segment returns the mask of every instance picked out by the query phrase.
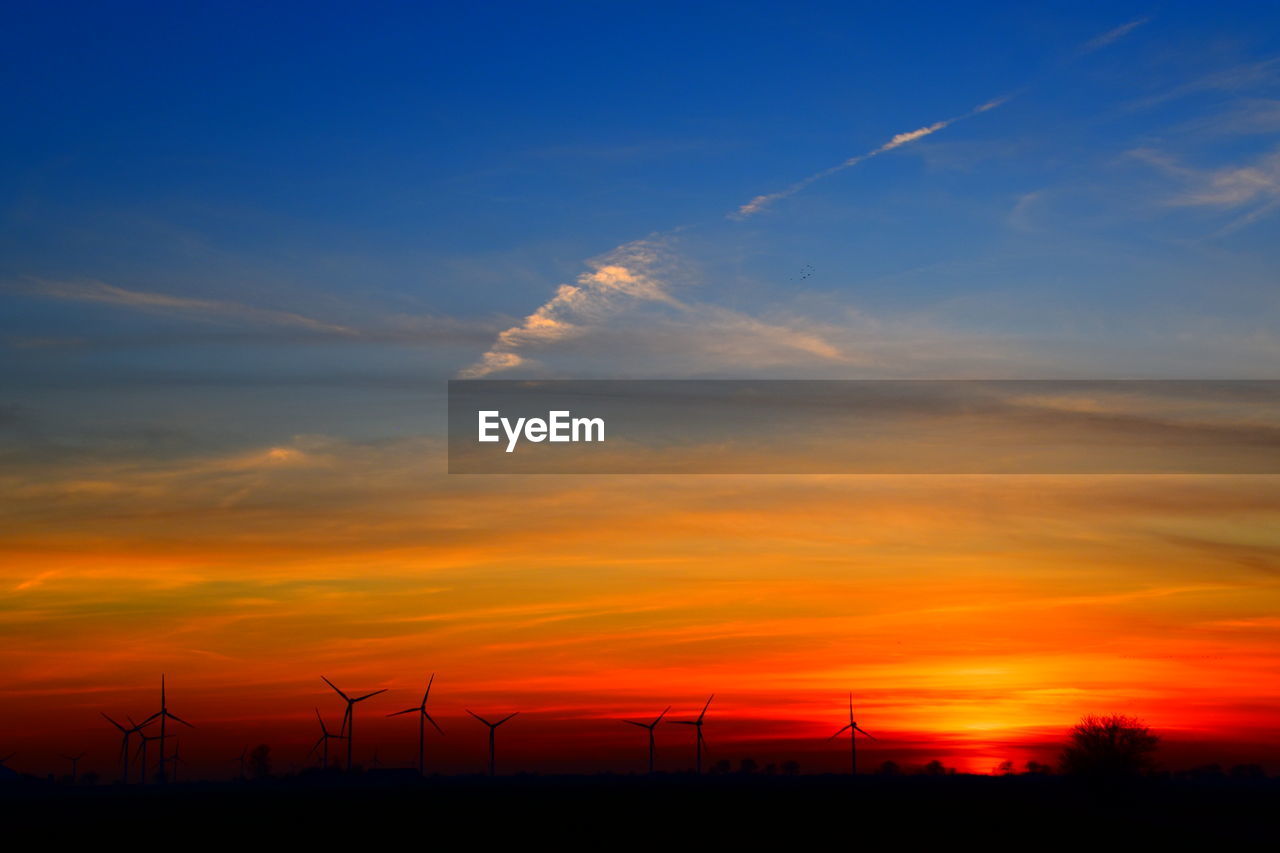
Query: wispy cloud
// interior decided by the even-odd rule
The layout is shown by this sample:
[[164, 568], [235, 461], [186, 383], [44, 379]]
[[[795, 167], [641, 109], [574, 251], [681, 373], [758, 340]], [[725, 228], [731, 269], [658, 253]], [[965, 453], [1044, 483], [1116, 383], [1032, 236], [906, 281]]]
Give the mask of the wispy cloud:
[[1229, 211], [1243, 210], [1242, 214], [1221, 229], [1218, 235], [1237, 230], [1261, 219], [1280, 208], [1280, 149], [1275, 149], [1251, 163], [1229, 165], [1214, 169], [1202, 170], [1185, 165], [1170, 155], [1153, 149], [1135, 149], [1131, 155], [1180, 180], [1184, 185], [1183, 191], [1170, 197], [1166, 203], [1172, 206], [1216, 208]]
[[962, 115], [936, 122], [916, 129], [896, 134], [880, 146], [862, 154], [850, 158], [841, 163], [811, 175], [777, 192], [758, 195], [729, 214], [730, 219], [741, 220], [756, 215], [778, 201], [792, 196], [818, 181], [836, 174], [872, 158], [916, 141], [946, 128], [955, 123], [996, 108], [1009, 100], [1008, 95], [984, 103]]
[[584, 325], [598, 323], [629, 301], [648, 301], [679, 305], [668, 291], [668, 284], [656, 275], [663, 258], [662, 244], [656, 240], [640, 240], [622, 245], [603, 256], [588, 262], [592, 270], [579, 275], [576, 284], [561, 284], [553, 297], [529, 315], [519, 324], [500, 332], [492, 346], [481, 357], [479, 361], [459, 372], [463, 378], [479, 378], [495, 372], [520, 367], [526, 360], [519, 352], [524, 346], [550, 343], [579, 335]]
[[1123, 38], [1150, 21], [1149, 16], [1133, 20], [1102, 33], [1081, 46], [1081, 53], [1089, 53], [1105, 47]]
[[[576, 283], [560, 285], [553, 297], [519, 323], [501, 332], [479, 360], [458, 373], [463, 378], [479, 378], [503, 371], [533, 366], [531, 350], [544, 355], [562, 354], [593, 366], [575, 368], [579, 374], [607, 364], [610, 371], [626, 371], [625, 359], [636, 356], [652, 366], [670, 355], [690, 369], [777, 365], [797, 360], [841, 363], [849, 360], [844, 350], [829, 340], [828, 329], [797, 317], [766, 319], [719, 306], [683, 301], [672, 294], [684, 276], [681, 263], [663, 237], [627, 243], [588, 263], [590, 270], [579, 276]], [[617, 318], [625, 309], [633, 313], [624, 320]]]
[[177, 296], [161, 293], [127, 289], [95, 280], [69, 282], [63, 281], [37, 281], [30, 290], [38, 295], [61, 300], [100, 303], [143, 311], [166, 313], [178, 313], [212, 321], [236, 321], [267, 325], [295, 327], [332, 334], [347, 335], [356, 334], [352, 329], [291, 312], [256, 307], [234, 302]]

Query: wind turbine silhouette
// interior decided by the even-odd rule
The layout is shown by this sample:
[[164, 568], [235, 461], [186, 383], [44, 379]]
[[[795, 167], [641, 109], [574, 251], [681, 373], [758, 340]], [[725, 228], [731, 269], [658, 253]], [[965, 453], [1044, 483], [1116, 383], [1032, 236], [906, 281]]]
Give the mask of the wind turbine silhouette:
[[156, 735], [149, 736], [140, 729], [147, 724], [145, 723], [137, 727], [139, 736], [141, 741], [138, 749], [135, 753], [135, 757], [140, 757], [139, 772], [139, 784], [146, 785], [146, 780], [148, 747], [148, 743], [155, 740], [160, 740], [162, 736]]
[[708, 699], [701, 712], [696, 720], [688, 721], [672, 721], [676, 724], [680, 724], [694, 726], [696, 731], [695, 743], [696, 751], [696, 772], [701, 775], [702, 769], [702, 756], [705, 740], [702, 731], [702, 727], [707, 710], [711, 702], [715, 698], [713, 693]]
[[857, 775], [857, 754], [856, 737], [859, 732], [871, 740], [877, 740], [858, 726], [854, 718], [852, 703], [852, 695], [850, 692], [848, 711], [850, 721], [827, 740], [832, 740], [847, 731], [849, 731], [851, 755], [851, 775]]
[[230, 759], [230, 761], [238, 763], [239, 771], [239, 780], [245, 780], [245, 762], [249, 747], [245, 745], [238, 757]]
[[121, 782], [127, 786], [129, 777], [129, 749], [131, 736], [138, 731], [139, 727], [130, 720], [132, 727], [127, 728], [103, 712], [99, 712], [105, 719], [122, 733], [121, 757], [122, 771]]
[[467, 708], [467, 713], [469, 714], [489, 728], [489, 774], [491, 777], [495, 775], [495, 734], [497, 728], [520, 713], [514, 712], [506, 717], [496, 722], [491, 722]]
[[624, 720], [622, 722], [646, 729], [648, 730], [648, 772], [651, 776], [654, 772], [655, 746], [655, 729], [669, 711], [671, 706], [668, 706], [659, 716], [650, 723], [646, 723], [630, 720]]
[[71, 783], [74, 787], [76, 783], [78, 775], [78, 763], [87, 753], [82, 752], [79, 754], [74, 756], [62, 755], [62, 758], [71, 762]]
[[420, 705], [387, 715], [389, 717], [413, 713], [418, 714], [419, 741], [418, 767], [420, 775], [424, 775], [424, 753], [425, 723], [429, 722], [442, 735], [444, 734], [442, 730], [426, 710], [426, 706], [434, 679], [434, 673], [432, 673], [425, 691]]
[[180, 755], [180, 739], [175, 736], [175, 748], [170, 760], [172, 767], [170, 781], [177, 782], [178, 765], [183, 762]]
[[322, 769], [327, 770], [329, 753], [328, 748], [328, 743], [330, 739], [346, 739], [347, 736], [341, 733], [337, 734], [333, 734], [329, 732], [317, 707], [315, 711], [321, 730], [321, 736], [308, 754], [308, 757], [321, 750], [322, 758]]
[[355, 698], [350, 697], [326, 678], [321, 676], [323, 681], [335, 691], [346, 703], [346, 709], [344, 717], [342, 730], [346, 732], [347, 746], [347, 757], [346, 768], [349, 772], [352, 768], [353, 725], [354, 721], [354, 708], [355, 704], [387, 691], [383, 688]]
[[194, 726], [170, 712], [167, 708], [165, 678], [162, 673], [161, 704], [161, 709], [146, 719], [141, 725], [145, 726], [158, 719], [160, 723], [160, 733], [158, 737], [160, 744], [160, 752], [161, 756], [159, 764], [160, 776], [160, 782], [167, 781], [167, 775], [165, 771], [165, 764], [168, 756], [165, 749], [166, 729], [166, 721], [171, 719], [190, 728], [194, 728]]

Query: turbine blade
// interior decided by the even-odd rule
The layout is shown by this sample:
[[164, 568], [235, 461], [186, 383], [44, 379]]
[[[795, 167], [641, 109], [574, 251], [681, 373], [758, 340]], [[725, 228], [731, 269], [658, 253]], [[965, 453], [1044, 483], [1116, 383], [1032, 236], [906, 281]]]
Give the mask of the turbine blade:
[[315, 708], [315, 713], [319, 724], [322, 731], [322, 736], [328, 735], [327, 728], [317, 708]]
[[836, 738], [852, 727], [852, 724], [843, 727], [833, 734], [826, 740], [831, 740]]
[[679, 721], [669, 721], [673, 724], [690, 725], [697, 725], [699, 724], [695, 721], [677, 720]]
[[442, 735], [444, 735], [443, 731], [433, 718], [423, 710], [423, 715], [430, 724]]
[[850, 692], [848, 697], [848, 701], [849, 719], [851, 726], [854, 722], [854, 719], [852, 701], [852, 693]]
[[868, 738], [874, 740], [879, 740], [875, 737], [866, 732], [862, 729], [860, 727], [854, 726], [855, 730], [863, 735]]
[[422, 711], [421, 707], [415, 707], [392, 713], [385, 716], [392, 717], [412, 713], [416, 713]]
[[351, 701], [349, 697], [324, 676], [321, 676], [322, 680], [336, 692], [345, 700], [349, 702]]
[[352, 703], [356, 702], [363, 701], [374, 696], [378, 695], [387, 691], [385, 687], [384, 689], [377, 690], [354, 699], [350, 700]]
[[714, 698], [714, 694], [712, 694], [707, 701], [698, 717], [698, 720], [701, 721], [705, 715], [709, 706]]
[[495, 727], [501, 725], [519, 714], [519, 712], [513, 712], [511, 714], [494, 724]]
[[164, 714], [168, 717], [190, 728], [195, 728], [192, 724], [169, 712], [165, 711]]
[[422, 704], [425, 707], [429, 698], [430, 691], [434, 680], [435, 673], [433, 672], [430, 677], [423, 697]]
[[650, 724], [648, 724], [630, 720], [622, 720], [622, 722], [646, 729], [650, 728]]
[[483, 723], [488, 726], [494, 725], [484, 718], [469, 709], [465, 709], [467, 713]]
[[104, 712], [100, 712], [103, 717], [115, 727], [122, 732], [128, 732], [127, 729]]
[[670, 705], [654, 720], [652, 725], [655, 726], [660, 723], [665, 716], [670, 710], [671, 706]]

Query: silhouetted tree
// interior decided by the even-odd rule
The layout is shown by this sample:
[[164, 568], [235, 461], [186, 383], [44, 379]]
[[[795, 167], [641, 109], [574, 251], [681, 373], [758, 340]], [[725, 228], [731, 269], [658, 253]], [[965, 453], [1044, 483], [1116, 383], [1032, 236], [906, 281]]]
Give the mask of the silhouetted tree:
[[1062, 753], [1061, 764], [1064, 772], [1088, 776], [1130, 776], [1149, 771], [1154, 768], [1154, 753], [1158, 746], [1159, 738], [1143, 723], [1136, 718], [1114, 714], [1102, 716], [1090, 715], [1083, 717], [1070, 732], [1070, 742]]
[[880, 766], [876, 772], [880, 775], [887, 776], [900, 776], [902, 771], [900, 766], [897, 762], [890, 760], [885, 760]]
[[748, 757], [741, 760], [739, 770], [740, 774], [749, 775], [754, 774], [759, 768], [758, 763], [753, 759]]
[[727, 774], [732, 772], [732, 763], [727, 759], [720, 759], [710, 767], [709, 772], [713, 774]]
[[763, 774], [771, 776], [776, 775], [778, 771], [777, 765], [774, 763], [769, 763], [764, 767]]
[[800, 771], [800, 764], [794, 760], [787, 760], [782, 763], [781, 768], [784, 775], [789, 776], [794, 776], [798, 775]]
[[930, 761], [923, 767], [921, 771], [924, 775], [935, 776], [947, 775], [954, 772], [943, 765], [941, 761], [935, 759]]
[[264, 744], [260, 744], [252, 749], [248, 758], [251, 775], [255, 778], [260, 779], [269, 777], [271, 773], [270, 746]]
[[1212, 763], [1194, 767], [1189, 770], [1187, 775], [1196, 779], [1219, 779], [1225, 776], [1223, 769], [1219, 763]]
[[1267, 775], [1264, 769], [1261, 765], [1254, 763], [1247, 763], [1233, 766], [1230, 770], [1230, 776], [1235, 779], [1244, 779], [1255, 780], [1266, 779]]
[[1007, 776], [1014, 775], [1014, 762], [1011, 760], [1003, 760], [995, 768], [994, 772], [999, 775], [1003, 775]]
[[1025, 765], [1025, 772], [1029, 775], [1048, 775], [1052, 773], [1053, 769], [1050, 765], [1041, 763], [1033, 760], [1028, 760]]

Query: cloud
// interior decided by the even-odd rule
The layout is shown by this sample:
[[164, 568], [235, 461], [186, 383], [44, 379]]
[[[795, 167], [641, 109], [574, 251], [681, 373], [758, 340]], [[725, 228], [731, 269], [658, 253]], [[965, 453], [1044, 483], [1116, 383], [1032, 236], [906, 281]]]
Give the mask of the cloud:
[[1132, 32], [1150, 21], [1150, 17], [1142, 17], [1128, 22], [1103, 33], [1085, 43], [1080, 49], [1081, 53], [1089, 53], [1105, 47], [1123, 38]]
[[1250, 163], [1229, 165], [1214, 169], [1202, 170], [1187, 166], [1168, 154], [1151, 149], [1136, 149], [1129, 154], [1175, 178], [1184, 184], [1183, 191], [1167, 199], [1166, 205], [1183, 207], [1205, 207], [1226, 210], [1248, 209], [1217, 232], [1217, 236], [1237, 230], [1261, 219], [1280, 208], [1280, 147]]
[[761, 212], [776, 202], [794, 195], [816, 182], [845, 170], [869, 159], [903, 146], [935, 133], [955, 123], [991, 110], [1005, 103], [1010, 97], [1001, 97], [984, 103], [960, 116], [935, 122], [917, 129], [896, 134], [880, 146], [865, 153], [849, 158], [844, 162], [811, 175], [782, 190], [768, 194], [758, 195], [729, 214], [730, 219], [743, 220]]
[[143, 311], [185, 314], [208, 320], [233, 320], [258, 324], [295, 327], [332, 334], [351, 335], [356, 333], [347, 327], [322, 321], [296, 313], [254, 307], [239, 303], [177, 296], [167, 294], [127, 289], [94, 280], [74, 282], [37, 281], [33, 291], [38, 295], [56, 299], [105, 304]]
[[[462, 378], [476, 378], [531, 365], [530, 349], [543, 355], [572, 357], [575, 374], [592, 373], [597, 368], [625, 372], [628, 358], [643, 359], [650, 369], [672, 356], [682, 365], [674, 370], [777, 365], [797, 360], [843, 362], [849, 359], [815, 324], [799, 318], [764, 319], [726, 308], [681, 300], [671, 293], [683, 274], [678, 259], [662, 237], [628, 243], [588, 263], [591, 269], [578, 277], [576, 284], [561, 284], [553, 297], [519, 323], [499, 333], [487, 352], [458, 374]], [[624, 310], [630, 312], [625, 319], [618, 319]]]
[[519, 351], [528, 346], [549, 344], [581, 334], [584, 326], [598, 324], [630, 302], [645, 301], [680, 306], [668, 291], [668, 284], [658, 273], [665, 261], [665, 249], [659, 239], [648, 239], [627, 243], [588, 263], [592, 270], [579, 275], [576, 284], [560, 284], [554, 296], [518, 324], [500, 332], [492, 345], [476, 363], [462, 370], [459, 375], [463, 378], [476, 378], [521, 366], [526, 361]]

